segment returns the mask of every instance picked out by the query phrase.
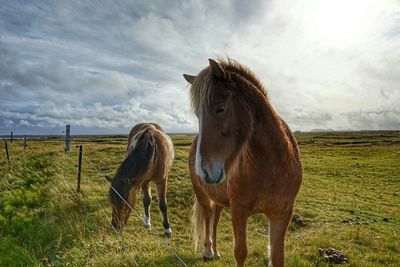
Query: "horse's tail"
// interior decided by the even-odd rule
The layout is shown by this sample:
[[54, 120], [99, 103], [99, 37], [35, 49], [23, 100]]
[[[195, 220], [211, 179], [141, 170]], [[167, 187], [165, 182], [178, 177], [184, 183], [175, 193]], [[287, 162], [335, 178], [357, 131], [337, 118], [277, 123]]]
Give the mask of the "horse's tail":
[[193, 206], [192, 221], [191, 220], [192, 226], [192, 239], [195, 251], [197, 250], [198, 244], [204, 242], [205, 232], [205, 231], [204, 208], [202, 207], [197, 199], [197, 197], [195, 197], [195, 202]]
[[[196, 196], [195, 197], [195, 202], [192, 209], [193, 213], [192, 214], [192, 222], [191, 220], [192, 226], [192, 239], [194, 247], [195, 252], [196, 251], [199, 244], [203, 244], [204, 243], [205, 235], [205, 219], [206, 213], [205, 209], [199, 202]], [[215, 212], [215, 205], [212, 205], [212, 213], [210, 219], [210, 232], [212, 235], [212, 225], [214, 220]]]

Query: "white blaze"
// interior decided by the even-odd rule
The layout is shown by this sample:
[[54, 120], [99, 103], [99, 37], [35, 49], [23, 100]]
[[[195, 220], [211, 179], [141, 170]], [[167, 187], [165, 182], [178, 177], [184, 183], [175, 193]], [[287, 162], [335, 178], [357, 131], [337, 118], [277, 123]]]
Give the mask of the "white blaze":
[[204, 174], [202, 170], [201, 164], [201, 160], [200, 147], [202, 135], [202, 115], [201, 117], [202, 112], [200, 110], [198, 119], [199, 123], [199, 132], [197, 141], [196, 154], [195, 168], [197, 175], [201, 177], [202, 178], [204, 178]]

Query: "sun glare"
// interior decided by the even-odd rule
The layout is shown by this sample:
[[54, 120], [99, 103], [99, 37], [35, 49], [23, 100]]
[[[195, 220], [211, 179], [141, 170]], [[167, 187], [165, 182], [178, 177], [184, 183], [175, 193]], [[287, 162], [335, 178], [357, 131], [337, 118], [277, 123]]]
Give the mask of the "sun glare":
[[371, 19], [369, 16], [371, 12], [371, 5], [366, 1], [344, 0], [328, 0], [319, 2], [313, 11], [311, 18], [311, 25], [314, 34], [316, 34], [321, 41], [347, 43], [357, 41], [357, 39], [363, 38], [368, 33]]

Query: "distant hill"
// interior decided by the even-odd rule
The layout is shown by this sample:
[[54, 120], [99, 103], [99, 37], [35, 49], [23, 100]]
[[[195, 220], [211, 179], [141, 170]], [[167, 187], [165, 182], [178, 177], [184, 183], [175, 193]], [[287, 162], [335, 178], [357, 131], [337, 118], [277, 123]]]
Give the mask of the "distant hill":
[[[336, 130], [330, 128], [326, 129], [320, 129], [316, 128], [318, 129], [312, 129], [311, 132], [332, 132]], [[349, 131], [351, 131], [350, 129]]]

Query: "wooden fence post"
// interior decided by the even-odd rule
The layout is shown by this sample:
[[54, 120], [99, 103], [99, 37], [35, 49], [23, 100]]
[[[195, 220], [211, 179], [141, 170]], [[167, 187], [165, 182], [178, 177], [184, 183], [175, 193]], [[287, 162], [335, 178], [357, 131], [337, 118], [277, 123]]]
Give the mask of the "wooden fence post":
[[13, 140], [13, 131], [11, 131], [10, 137], [10, 141], [12, 144]]
[[27, 145], [27, 138], [25, 134], [24, 136], [24, 151], [26, 149]]
[[8, 164], [10, 164], [9, 154], [7, 141], [5, 140], [4, 139], [5, 145], [6, 154], [7, 158]]
[[69, 152], [70, 150], [70, 125], [66, 125], [65, 138], [65, 151]]
[[[82, 145], [80, 145], [79, 148], [79, 155], [78, 164], [77, 181], [77, 192], [80, 192], [81, 173], [82, 157]], [[78, 147], [77, 145], [76, 147]]]

